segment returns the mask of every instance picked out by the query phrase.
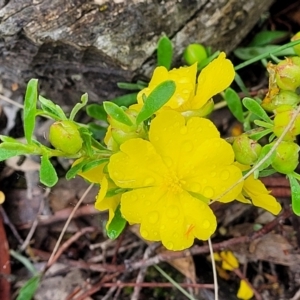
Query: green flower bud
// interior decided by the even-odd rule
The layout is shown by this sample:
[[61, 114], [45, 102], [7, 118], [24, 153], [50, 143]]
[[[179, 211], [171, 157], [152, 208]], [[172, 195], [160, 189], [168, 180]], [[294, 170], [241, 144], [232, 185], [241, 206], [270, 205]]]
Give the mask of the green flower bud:
[[266, 97], [261, 104], [261, 105], [266, 111], [271, 112], [272, 112], [280, 106], [285, 105], [289, 105], [293, 107], [297, 105], [300, 101], [300, 97], [294, 92], [286, 90], [280, 90], [278, 94], [274, 96], [270, 99]]
[[198, 63], [207, 58], [208, 57], [207, 54], [206, 50], [204, 46], [200, 44], [189, 44], [185, 49], [183, 55], [183, 57], [187, 65], [192, 65], [197, 62]]
[[50, 142], [54, 148], [63, 152], [70, 155], [75, 154], [82, 148], [83, 141], [77, 128], [76, 124], [74, 122], [67, 120], [62, 121], [58, 121], [54, 123], [50, 126], [49, 137]]
[[278, 146], [276, 150], [276, 155], [272, 163], [272, 167], [278, 172], [284, 174], [288, 174], [294, 171], [298, 165], [299, 161], [298, 153], [300, 149], [300, 148], [297, 144], [292, 142], [282, 141]]
[[246, 134], [242, 134], [234, 140], [232, 147], [235, 154], [236, 161], [242, 164], [246, 165], [250, 165], [254, 164], [257, 160], [261, 150], [261, 145], [255, 141], [249, 138]]
[[[278, 137], [280, 137], [293, 116], [295, 112], [295, 111], [292, 106], [288, 105], [282, 105], [275, 110], [275, 114], [273, 130], [274, 134]], [[287, 134], [285, 136], [283, 140], [288, 141], [293, 141], [298, 134], [300, 134], [300, 118], [299, 115], [296, 119], [294, 124]]]
[[300, 57], [289, 57], [279, 63], [276, 68], [276, 82], [280, 89], [287, 90], [295, 91], [300, 85]]
[[[300, 44], [296, 44], [298, 45], [293, 46], [293, 48], [295, 52], [299, 57], [300, 55]], [[295, 41], [300, 39], [300, 32], [296, 33], [291, 39], [291, 41]]]

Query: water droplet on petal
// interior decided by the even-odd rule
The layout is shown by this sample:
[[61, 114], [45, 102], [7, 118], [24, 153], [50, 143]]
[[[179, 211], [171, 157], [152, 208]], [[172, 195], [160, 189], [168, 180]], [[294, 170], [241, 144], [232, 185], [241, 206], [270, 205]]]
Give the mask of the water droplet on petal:
[[170, 218], [176, 218], [179, 214], [179, 208], [177, 206], [173, 205], [167, 208], [167, 216]]
[[208, 180], [207, 182], [207, 179], [203, 179], [202, 181], [203, 185], [207, 184]]
[[166, 244], [166, 248], [169, 250], [173, 250], [174, 248], [174, 244], [171, 242], [167, 242]]
[[187, 133], [187, 127], [186, 126], [180, 129], [180, 134], [182, 134], [183, 135]]
[[149, 234], [148, 231], [147, 231], [143, 229], [142, 231], [141, 229], [141, 233], [142, 237], [147, 238]]
[[188, 152], [192, 151], [193, 147], [193, 144], [191, 142], [187, 141], [182, 144], [182, 149], [184, 152]]
[[174, 233], [173, 236], [175, 239], [178, 239], [179, 235], [178, 233]]
[[149, 177], [144, 180], [144, 184], [145, 186], [149, 186], [153, 184], [155, 181], [156, 180], [152, 177]]
[[173, 164], [173, 160], [169, 157], [165, 157], [163, 158], [165, 165], [166, 163], [166, 166], [170, 168]]
[[165, 229], [165, 225], [161, 225], [161, 230], [164, 230]]
[[206, 221], [203, 221], [202, 226], [204, 229], [208, 229], [211, 225], [211, 224], [208, 220], [204, 220]]
[[199, 183], [195, 182], [193, 183], [191, 183], [189, 187], [191, 190], [191, 191], [195, 192], [199, 192], [201, 189], [201, 185]]
[[151, 224], [154, 224], [158, 222], [159, 218], [159, 213], [156, 211], [151, 212], [148, 216], [148, 219]]
[[221, 179], [225, 181], [226, 180], [228, 180], [230, 176], [230, 172], [227, 170], [223, 170], [225, 171], [222, 171], [221, 175]]
[[159, 141], [159, 137], [155, 136], [153, 139], [154, 142], [158, 142]]
[[215, 171], [211, 173], [211, 177], [215, 177], [217, 173]]
[[203, 195], [207, 198], [212, 198], [214, 195], [214, 189], [212, 187], [208, 186], [204, 188]]
[[136, 202], [138, 199], [139, 198], [135, 195], [137, 194], [131, 194], [130, 198], [131, 202]]
[[158, 232], [157, 231], [153, 231], [153, 236], [157, 237], [158, 236]]
[[145, 201], [144, 202], [145, 207], [146, 206], [150, 206], [151, 205], [151, 201], [147, 200]]

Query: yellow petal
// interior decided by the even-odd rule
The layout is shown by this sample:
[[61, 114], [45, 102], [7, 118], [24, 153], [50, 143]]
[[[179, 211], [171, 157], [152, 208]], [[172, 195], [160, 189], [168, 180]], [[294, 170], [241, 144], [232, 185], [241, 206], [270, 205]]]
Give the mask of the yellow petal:
[[175, 81], [176, 87], [174, 94], [168, 102], [163, 106], [166, 106], [175, 109], [182, 105], [189, 100], [194, 96], [196, 79], [197, 68], [197, 64], [187, 67], [182, 67], [178, 69], [174, 69], [168, 72], [166, 68], [162, 67], [157, 67], [154, 71], [153, 75], [148, 87], [139, 92], [137, 98], [139, 104], [143, 104], [143, 94], [147, 96], [161, 83], [167, 80], [171, 80]]
[[220, 136], [218, 131], [211, 121], [201, 118], [193, 118], [189, 120], [187, 126], [185, 124], [185, 119], [180, 113], [170, 110], [167, 111], [162, 111], [151, 123], [149, 134], [149, 139], [168, 167], [173, 169], [177, 169], [178, 164], [181, 164], [182, 168], [187, 168], [190, 170], [194, 162], [191, 158], [187, 165], [185, 161], [179, 162], [182, 159], [189, 159], [190, 155], [195, 155], [192, 157], [198, 157], [197, 148], [207, 139]]
[[[85, 172], [80, 172], [76, 174], [82, 177], [92, 183], [96, 183], [100, 184], [104, 176], [103, 170], [106, 165], [106, 163], [102, 163], [96, 167], [89, 170]], [[83, 160], [81, 159], [77, 159], [73, 164], [73, 166], [81, 162]]]
[[220, 254], [220, 255], [222, 259], [222, 267], [223, 269], [231, 271], [239, 267], [239, 263], [237, 259], [231, 251], [222, 251]]
[[226, 55], [223, 51], [219, 56], [205, 67], [201, 72], [198, 78], [198, 82], [197, 91], [195, 96], [192, 101], [191, 108], [194, 109], [198, 109], [202, 107], [210, 98], [224, 90], [229, 87], [233, 80], [235, 75], [234, 67], [230, 60], [226, 59]]
[[209, 206], [203, 202], [191, 196], [188, 192], [182, 191], [181, 193], [173, 194], [168, 194], [164, 196], [165, 208], [164, 213], [162, 216], [160, 233], [162, 242], [165, 247], [170, 250], [177, 251], [189, 248], [193, 243], [195, 238], [206, 240], [211, 237], [215, 230], [217, 225], [215, 216]]
[[255, 179], [253, 175], [251, 175], [245, 180], [243, 188], [252, 201], [253, 205], [263, 208], [268, 211], [275, 215], [279, 214], [282, 208], [280, 204], [276, 199], [276, 198], [271, 195], [269, 195], [269, 192], [261, 181], [257, 179]]
[[118, 194], [111, 197], [105, 197], [109, 187], [109, 183], [106, 177], [103, 177], [103, 179], [101, 183], [101, 187], [99, 192], [96, 198], [95, 207], [97, 210], [102, 211], [109, 210], [109, 218], [106, 227], [108, 227], [113, 218], [115, 214], [115, 210], [116, 210], [120, 202], [121, 196], [121, 194]]
[[239, 289], [237, 295], [238, 298], [240, 299], [247, 300], [251, 299], [254, 295], [253, 290], [249, 287], [248, 283], [244, 280], [241, 280]]
[[136, 188], [152, 186], [156, 186], [162, 183], [163, 177], [168, 175], [168, 171], [161, 158], [157, 153], [153, 146], [150, 142], [138, 138], [129, 140], [122, 144], [119, 152], [111, 156], [110, 161], [108, 165], [108, 169], [110, 176], [117, 186], [124, 188]]

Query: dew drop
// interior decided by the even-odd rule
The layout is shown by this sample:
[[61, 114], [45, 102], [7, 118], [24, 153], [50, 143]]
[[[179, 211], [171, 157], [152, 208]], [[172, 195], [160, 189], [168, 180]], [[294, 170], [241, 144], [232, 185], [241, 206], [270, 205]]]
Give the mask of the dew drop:
[[170, 218], [176, 218], [179, 214], [179, 210], [177, 206], [173, 205], [167, 208], [167, 216]]
[[204, 220], [206, 221], [203, 221], [202, 226], [204, 229], [208, 229], [211, 225], [211, 224], [208, 220]]
[[149, 223], [154, 224], [158, 222], [159, 218], [159, 213], [156, 211], [151, 212], [148, 216], [148, 219]]
[[150, 206], [151, 205], [151, 201], [147, 200], [145, 201], [144, 202], [145, 207], [146, 206]]
[[223, 170], [225, 171], [222, 171], [221, 175], [221, 179], [224, 180], [224, 181], [229, 179], [230, 175], [229, 171], [227, 170]]
[[130, 198], [132, 202], [136, 202], [138, 200], [138, 196], [137, 198], [136, 194], [132, 193], [130, 197]]
[[157, 237], [158, 236], [158, 232], [157, 231], [153, 231], [153, 236]]
[[193, 147], [193, 144], [191, 142], [187, 141], [182, 144], [182, 149], [184, 152], [188, 152], [192, 151]]
[[149, 186], [153, 184], [155, 181], [156, 180], [152, 177], [149, 177], [144, 180], [144, 184], [145, 186]]
[[149, 235], [148, 231], [147, 231], [143, 229], [142, 231], [141, 229], [141, 235], [145, 238], [147, 238]]
[[211, 177], [216, 177], [216, 173], [217, 174], [214, 170], [211, 174]]
[[158, 142], [159, 141], [159, 137], [155, 136], [153, 139], [154, 142]]
[[190, 185], [190, 189], [194, 192], [199, 192], [201, 189], [201, 185], [199, 183], [195, 182]]
[[203, 185], [207, 184], [208, 180], [207, 182], [207, 179], [203, 179], [202, 181]]
[[166, 248], [169, 250], [173, 250], [174, 248], [174, 244], [171, 242], [167, 242], [166, 244]]
[[173, 235], [174, 239], [178, 239], [179, 235], [178, 233], [174, 233]]
[[207, 198], [212, 198], [214, 195], [214, 189], [212, 187], [208, 186], [204, 188], [203, 195]]
[[165, 157], [163, 158], [165, 165], [166, 163], [166, 166], [170, 168], [173, 164], [173, 160], [169, 157]]
[[181, 128], [179, 132], [181, 133], [179, 134], [185, 135], [187, 132], [187, 127], [186, 126], [182, 128]]

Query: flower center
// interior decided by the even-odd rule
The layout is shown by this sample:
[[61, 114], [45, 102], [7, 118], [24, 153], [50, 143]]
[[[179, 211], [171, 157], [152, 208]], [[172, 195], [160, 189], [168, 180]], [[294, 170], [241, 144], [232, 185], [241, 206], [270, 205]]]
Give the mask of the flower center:
[[182, 191], [182, 185], [184, 182], [180, 179], [177, 176], [174, 172], [170, 172], [168, 177], [165, 177], [163, 187], [169, 192], [174, 193], [178, 193]]

